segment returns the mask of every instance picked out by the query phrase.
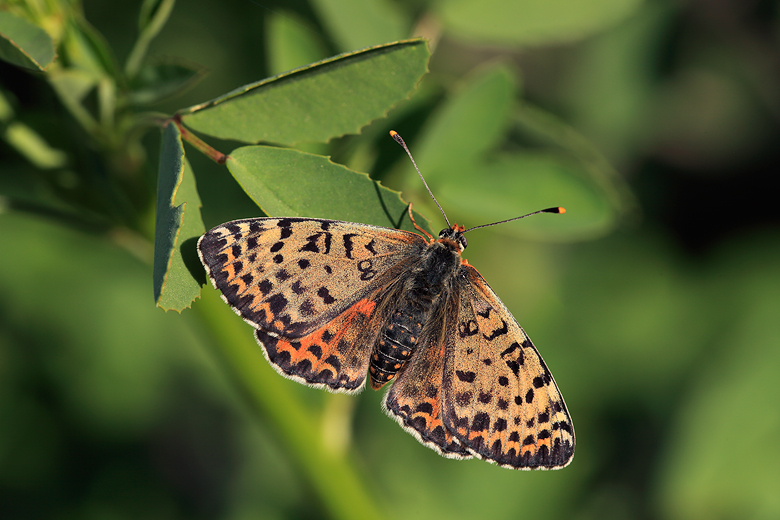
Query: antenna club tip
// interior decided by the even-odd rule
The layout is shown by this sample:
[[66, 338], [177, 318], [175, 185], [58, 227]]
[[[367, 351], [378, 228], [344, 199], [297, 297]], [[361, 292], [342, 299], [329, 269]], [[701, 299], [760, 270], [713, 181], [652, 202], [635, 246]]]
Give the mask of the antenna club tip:
[[566, 209], [562, 207], [558, 207], [557, 209], [559, 214], [563, 214], [566, 213]]
[[561, 207], [551, 207], [553, 208], [548, 208], [540, 211], [538, 212], [551, 213], [556, 213], [561, 214], [566, 213], [566, 212], [565, 208]]
[[392, 130], [389, 133], [392, 138], [398, 143], [405, 147], [405, 144], [402, 138], [396, 131]]

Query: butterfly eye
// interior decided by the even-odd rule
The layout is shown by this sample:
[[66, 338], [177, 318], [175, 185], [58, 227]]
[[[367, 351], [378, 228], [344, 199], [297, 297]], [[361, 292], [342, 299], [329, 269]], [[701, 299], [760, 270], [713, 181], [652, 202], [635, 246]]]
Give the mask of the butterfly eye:
[[458, 238], [459, 243], [461, 247], [461, 250], [463, 250], [467, 247], [468, 243], [466, 237], [462, 235], [461, 234]]

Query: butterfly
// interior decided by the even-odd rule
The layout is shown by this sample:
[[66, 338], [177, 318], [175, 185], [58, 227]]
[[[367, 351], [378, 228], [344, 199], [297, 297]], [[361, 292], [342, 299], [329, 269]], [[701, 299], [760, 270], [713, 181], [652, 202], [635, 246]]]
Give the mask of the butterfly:
[[[467, 244], [464, 226], [448, 225], [436, 239], [417, 226], [423, 234], [357, 223], [311, 218], [266, 218], [239, 219], [213, 228], [199, 239], [197, 249], [208, 275], [226, 303], [255, 329], [254, 335], [271, 365], [284, 377], [333, 392], [358, 393], [368, 380], [374, 390], [390, 383], [382, 403], [386, 413], [422, 443], [446, 457], [460, 459], [475, 457], [513, 469], [558, 469], [570, 464], [576, 443], [571, 419], [556, 382], [532, 342], [478, 271], [460, 256]], [[562, 213], [564, 208], [551, 208], [535, 212]], [[390, 132], [412, 158], [398, 133]]]

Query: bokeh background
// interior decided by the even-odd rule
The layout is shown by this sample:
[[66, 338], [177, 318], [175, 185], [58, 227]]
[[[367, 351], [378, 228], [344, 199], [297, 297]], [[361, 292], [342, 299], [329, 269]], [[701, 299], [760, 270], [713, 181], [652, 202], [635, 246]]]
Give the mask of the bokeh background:
[[[280, 398], [305, 403], [312, 450], [326, 449], [358, 476], [365, 493], [351, 515], [339, 513], [309, 480], [305, 468], [268, 416], [254, 406], [220, 355], [226, 337], [214, 332], [236, 326], [251, 342], [251, 329], [226, 314], [223, 325], [205, 319], [197, 307], [215, 299], [212, 289], [181, 314], [153, 306], [151, 247], [159, 133], [151, 129], [139, 142], [102, 142], [84, 134], [41, 75], [0, 62], [0, 89], [19, 120], [40, 135], [54, 155], [47, 164], [37, 163], [6, 138], [0, 147], [0, 518], [220, 518], [325, 518], [374, 515], [387, 518], [780, 519], [780, 222], [776, 203], [780, 145], [780, 3], [768, 0], [432, 1], [359, 1], [190, 0], [178, 3], [149, 53], [201, 64], [209, 74], [184, 94], [151, 107], [168, 114], [261, 78], [338, 53], [411, 36], [429, 37], [434, 55], [418, 96], [389, 116], [412, 148], [445, 103], [497, 69], [512, 87], [512, 98], [556, 119], [617, 175], [584, 180], [609, 191], [601, 218], [576, 232], [558, 232], [577, 220], [577, 205], [564, 216], [538, 215], [549, 235], [487, 229], [470, 234], [468, 255], [536, 343], [563, 392], [575, 424], [578, 450], [570, 467], [556, 472], [514, 472], [479, 461], [449, 461], [420, 445], [380, 411], [381, 393], [367, 391], [356, 397], [325, 394], [282, 379], [266, 366], [255, 377], [280, 379]], [[385, 137], [387, 122], [377, 122], [363, 135], [308, 147], [373, 175], [425, 208], [424, 195], [402, 151]], [[206, 224], [260, 213], [222, 168], [188, 151], [198, 178]], [[140, 3], [87, 0], [82, 11], [122, 62], [133, 46]], [[433, 190], [444, 193], [450, 218], [480, 225], [488, 200], [470, 198], [472, 187], [434, 175]], [[513, 121], [502, 127], [495, 153], [530, 149], [536, 144]], [[516, 214], [562, 203], [553, 189], [528, 201], [518, 192]], [[455, 143], [487, 131], [477, 124], [450, 128]], [[446, 144], [432, 152], [420, 141], [422, 171], [426, 154], [448, 155]], [[333, 493], [339, 493], [339, 472], [333, 472]], [[491, 180], [475, 171], [474, 184]], [[506, 225], [522, 230], [527, 220]]]

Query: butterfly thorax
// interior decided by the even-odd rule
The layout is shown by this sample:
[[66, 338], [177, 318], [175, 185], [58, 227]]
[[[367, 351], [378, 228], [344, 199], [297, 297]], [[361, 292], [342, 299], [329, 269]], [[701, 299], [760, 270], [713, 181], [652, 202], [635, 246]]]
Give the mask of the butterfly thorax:
[[393, 379], [404, 366], [416, 349], [439, 298], [449, 293], [448, 289], [452, 284], [460, 265], [460, 245], [448, 237], [440, 239], [424, 247], [419, 261], [407, 276], [389, 320], [380, 333], [373, 350], [369, 371], [372, 388], [377, 389]]

